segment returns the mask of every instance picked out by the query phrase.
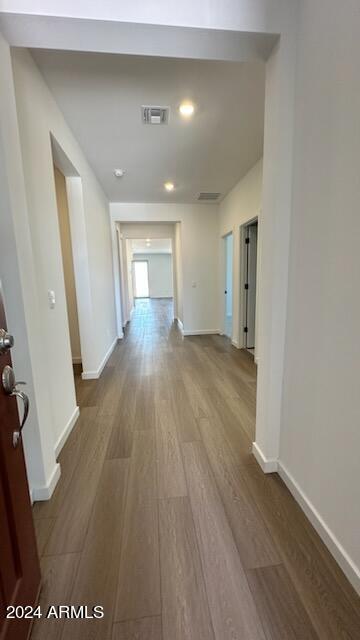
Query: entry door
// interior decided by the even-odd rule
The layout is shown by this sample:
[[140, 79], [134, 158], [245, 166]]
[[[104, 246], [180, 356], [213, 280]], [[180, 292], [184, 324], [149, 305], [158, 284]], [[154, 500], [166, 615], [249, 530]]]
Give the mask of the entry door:
[[[0, 460], [0, 640], [25, 640], [28, 636], [31, 622], [30, 618], [6, 619], [6, 608], [10, 605], [23, 607], [36, 605], [40, 584], [40, 571], [24, 457], [16, 396], [7, 394], [4, 388], [13, 388], [14, 392], [19, 393], [15, 387], [12, 375], [10, 351], [13, 341], [7, 330], [2, 295], [0, 287]], [[25, 404], [27, 399], [23, 393], [22, 398]]]
[[247, 227], [246, 240], [246, 282], [245, 286], [246, 300], [246, 330], [245, 334], [246, 340], [246, 348], [255, 348], [255, 329], [256, 307], [256, 286], [257, 264], [257, 224], [253, 224]]

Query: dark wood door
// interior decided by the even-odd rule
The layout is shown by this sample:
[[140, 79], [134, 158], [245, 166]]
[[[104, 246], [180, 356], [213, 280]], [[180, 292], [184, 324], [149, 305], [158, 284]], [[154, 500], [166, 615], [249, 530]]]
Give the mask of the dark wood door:
[[[6, 610], [9, 605], [22, 607], [36, 605], [40, 584], [40, 571], [25, 464], [22, 442], [20, 438], [16, 448], [13, 443], [13, 433], [18, 430], [20, 424], [16, 398], [6, 394], [1, 381], [1, 376], [5, 366], [11, 366], [10, 350], [4, 347], [0, 352], [0, 616], [0, 640], [24, 640], [29, 636], [31, 625], [31, 618], [22, 617], [13, 619], [6, 619]], [[0, 329], [7, 330], [1, 287], [0, 287]]]

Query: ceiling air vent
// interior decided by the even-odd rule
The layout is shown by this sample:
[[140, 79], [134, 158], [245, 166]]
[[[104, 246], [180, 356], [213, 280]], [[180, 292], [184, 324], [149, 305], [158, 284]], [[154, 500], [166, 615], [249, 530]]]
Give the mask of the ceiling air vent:
[[217, 200], [220, 196], [221, 194], [218, 192], [200, 192], [197, 199], [200, 201], [213, 201]]
[[142, 116], [142, 121], [144, 124], [155, 125], [161, 125], [168, 124], [170, 108], [169, 107], [149, 106], [141, 106]]

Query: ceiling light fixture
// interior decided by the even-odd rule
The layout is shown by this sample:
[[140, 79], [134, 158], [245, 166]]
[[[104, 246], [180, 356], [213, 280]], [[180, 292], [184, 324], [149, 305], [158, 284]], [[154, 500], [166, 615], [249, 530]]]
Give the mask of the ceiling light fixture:
[[191, 117], [194, 113], [194, 109], [195, 111], [194, 105], [190, 102], [184, 102], [180, 104], [179, 111], [182, 116], [186, 118], [187, 118]]
[[114, 176], [118, 178], [122, 178], [124, 176], [125, 172], [125, 170], [119, 168], [114, 170]]
[[169, 181], [169, 182], [164, 183], [164, 187], [166, 190], [166, 191], [170, 192], [174, 190], [174, 183], [173, 183]]

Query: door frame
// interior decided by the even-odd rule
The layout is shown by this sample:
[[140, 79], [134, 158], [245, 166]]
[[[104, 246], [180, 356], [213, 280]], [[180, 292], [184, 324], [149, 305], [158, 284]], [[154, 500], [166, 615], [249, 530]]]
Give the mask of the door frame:
[[226, 239], [230, 236], [232, 236], [233, 242], [233, 248], [232, 271], [231, 273], [232, 277], [232, 290], [234, 287], [234, 234], [232, 230], [221, 236], [222, 247], [221, 248], [221, 270], [223, 275], [222, 280], [222, 297], [221, 295], [222, 303], [222, 319], [221, 324], [222, 328], [221, 335], [228, 337], [231, 341], [233, 338], [233, 321], [234, 315], [233, 310], [234, 308], [232, 303], [232, 328], [230, 337], [226, 333], [226, 301], [224, 292], [226, 288], [226, 277], [227, 273], [226, 268]]
[[[257, 215], [248, 220], [240, 226], [239, 248], [240, 266], [240, 272], [239, 285], [240, 289], [239, 302], [239, 348], [246, 349], [246, 341], [244, 331], [246, 320], [246, 293], [245, 289], [246, 279], [246, 262], [245, 241], [247, 230], [247, 228], [257, 222], [258, 228], [257, 257], [256, 299], [256, 310], [255, 333], [256, 334], [258, 308], [259, 258], [259, 235], [260, 225], [259, 216]], [[257, 340], [255, 340], [255, 361], [257, 364]]]

